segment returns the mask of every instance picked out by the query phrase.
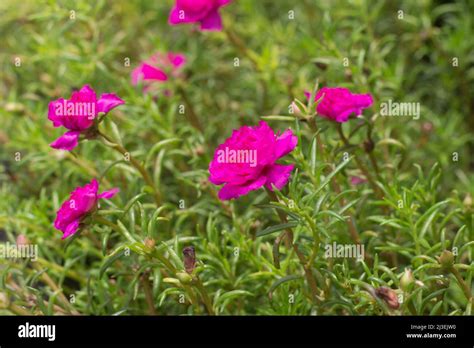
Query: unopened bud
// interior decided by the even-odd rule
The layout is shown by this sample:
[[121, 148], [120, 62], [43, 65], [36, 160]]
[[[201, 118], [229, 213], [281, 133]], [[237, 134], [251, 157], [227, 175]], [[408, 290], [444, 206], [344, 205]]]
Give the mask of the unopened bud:
[[21, 234], [17, 236], [16, 241], [16, 245], [18, 246], [27, 245], [29, 244], [29, 240], [28, 239], [25, 235]]
[[0, 292], [0, 309], [5, 309], [9, 307], [10, 303], [10, 301], [8, 295], [6, 293]]
[[152, 249], [155, 247], [156, 243], [154, 239], [152, 238], [147, 237], [146, 239], [145, 237], [144, 243], [147, 248]]
[[430, 133], [433, 129], [434, 128], [433, 123], [429, 122], [424, 122], [422, 125], [422, 131], [426, 133]]
[[183, 249], [184, 265], [185, 269], [187, 273], [192, 273], [195, 267], [196, 262], [195, 251], [194, 247], [192, 246], [188, 246]]
[[301, 116], [302, 114], [301, 110], [300, 109], [297, 104], [293, 101], [291, 104], [291, 108], [292, 114], [296, 115], [297, 116]]
[[370, 139], [363, 141], [364, 150], [368, 153], [372, 152], [373, 151], [375, 146], [374, 142]]
[[451, 251], [445, 250], [444, 250], [439, 257], [438, 260], [440, 264], [444, 270], [449, 270], [453, 267], [454, 263], [454, 256]]
[[203, 146], [201, 145], [199, 145], [195, 147], [194, 151], [196, 155], [201, 156], [205, 154], [205, 150]]
[[191, 283], [193, 279], [188, 273], [182, 272], [180, 272], [176, 274], [176, 276], [183, 285], [187, 285]]
[[407, 268], [406, 268], [400, 280], [400, 286], [403, 291], [408, 292], [413, 288], [414, 282], [414, 277], [412, 272], [411, 269]]
[[387, 287], [383, 286], [374, 290], [377, 296], [378, 297], [384, 301], [391, 309], [398, 309], [399, 307], [398, 297], [395, 291]]
[[472, 196], [468, 193], [465, 197], [463, 201], [463, 205], [467, 208], [471, 208], [473, 204]]

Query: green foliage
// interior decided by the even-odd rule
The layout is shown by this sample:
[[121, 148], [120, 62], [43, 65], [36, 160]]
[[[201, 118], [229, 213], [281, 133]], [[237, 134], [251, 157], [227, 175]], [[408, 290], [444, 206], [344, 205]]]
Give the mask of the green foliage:
[[[62, 314], [127, 315], [139, 314], [307, 315], [471, 315], [474, 247], [472, 134], [474, 130], [474, 82], [473, 3], [467, 0], [444, 4], [440, 1], [340, 1], [238, 0], [221, 10], [226, 32], [198, 32], [189, 25], [170, 27], [166, 20], [173, 1], [8, 1], [0, 3], [0, 32], [2, 39], [0, 85], [0, 241], [14, 243], [20, 233], [38, 248], [38, 261], [0, 259], [0, 294], [5, 294], [18, 307], [0, 306], [0, 314]], [[207, 169], [216, 147], [242, 124], [255, 125], [263, 118], [276, 130], [293, 129], [298, 136], [298, 147], [282, 161], [297, 166], [287, 187], [269, 197], [260, 189], [229, 203], [217, 199], [217, 188], [209, 183]], [[87, 140], [70, 153], [50, 149], [49, 144], [60, 135], [47, 118], [48, 102], [63, 96], [87, 83], [99, 93], [114, 92], [127, 102], [106, 116], [100, 129], [128, 151], [149, 173], [163, 200], [157, 207], [152, 186], [146, 184], [138, 171], [105, 141]], [[111, 200], [102, 200], [100, 209], [73, 238], [64, 241], [52, 224], [57, 210], [72, 190], [94, 177], [100, 179], [101, 191], [120, 186], [120, 193]], [[314, 115], [314, 105], [304, 105], [304, 91], [314, 91], [315, 82], [320, 86], [344, 86], [358, 93], [373, 93], [375, 103], [361, 118], [349, 121], [338, 130], [336, 124]], [[184, 80], [166, 82], [172, 96], [146, 94], [129, 82], [132, 69], [156, 51], [183, 52], [187, 58]], [[379, 104], [388, 100], [421, 102], [421, 118], [381, 117]], [[364, 260], [326, 256], [327, 248], [332, 245], [364, 245]], [[189, 276], [184, 269], [182, 248], [191, 245], [196, 249], [197, 266]], [[391, 288], [401, 302], [397, 309], [375, 293], [381, 287]], [[447, 250], [454, 255], [453, 265], [443, 265], [438, 258]], [[351, 177], [365, 177], [364, 167], [374, 180], [354, 186]], [[400, 280], [408, 269], [412, 270], [413, 284], [401, 287]], [[203, 126], [202, 133], [188, 118], [191, 107]], [[229, 34], [241, 39], [247, 49], [246, 56], [229, 38]], [[185, 116], [178, 112], [186, 97], [189, 102]], [[291, 113], [289, 107], [294, 100], [301, 112]], [[240, 58], [240, 67], [234, 67], [234, 57]], [[316, 288], [309, 283], [312, 275]]]

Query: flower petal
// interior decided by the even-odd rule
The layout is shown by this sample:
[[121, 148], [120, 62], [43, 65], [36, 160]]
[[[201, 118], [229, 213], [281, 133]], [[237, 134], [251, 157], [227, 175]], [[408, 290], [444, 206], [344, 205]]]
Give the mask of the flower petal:
[[66, 227], [66, 228], [62, 237], [62, 239], [65, 239], [72, 235], [76, 233], [79, 227], [80, 220], [78, 219], [73, 221]]
[[253, 190], [258, 189], [264, 185], [267, 177], [262, 176], [253, 181], [253, 182], [241, 185], [235, 185], [227, 184], [222, 187], [218, 194], [219, 199], [224, 200], [229, 200], [244, 195]]
[[267, 188], [273, 191], [273, 184], [280, 191], [287, 183], [289, 179], [291, 172], [295, 165], [286, 165], [274, 164], [270, 168], [266, 174], [267, 178], [265, 185]]
[[50, 145], [52, 148], [70, 151], [75, 148], [78, 144], [79, 137], [81, 133], [80, 131], [68, 131], [59, 138], [57, 139], [52, 143]]
[[114, 94], [112, 93], [105, 93], [107, 94], [102, 94], [100, 99], [97, 102], [97, 112], [100, 112], [107, 113], [114, 108], [125, 103], [124, 101]]
[[200, 30], [218, 31], [222, 30], [222, 19], [217, 9], [216, 9], [212, 11], [206, 16], [206, 17], [201, 20], [201, 25]]
[[284, 133], [277, 138], [276, 145], [275, 154], [277, 159], [282, 157], [291, 152], [296, 146], [298, 142], [298, 139], [296, 135], [294, 135], [291, 129], [287, 129]]
[[141, 69], [141, 78], [144, 80], [151, 80], [166, 81], [168, 78], [166, 74], [161, 70], [150, 65], [145, 63], [143, 63]]
[[49, 103], [48, 108], [48, 119], [52, 121], [54, 127], [58, 127], [62, 126], [63, 122], [62, 123], [63, 120], [61, 116], [57, 115], [57, 107], [61, 106], [64, 102], [64, 98], [61, 98], [56, 100]]
[[99, 198], [109, 199], [115, 196], [115, 194], [119, 192], [119, 188], [115, 188], [105, 191], [98, 195], [98, 199]]
[[88, 94], [92, 99], [95, 99], [95, 95], [96, 95], [95, 91], [89, 86], [91, 85], [86, 84], [81, 88], [79, 92], [84, 94]]
[[183, 21], [183, 20], [179, 18], [180, 12], [179, 8], [176, 6], [174, 7], [173, 7], [171, 11], [168, 19], [168, 23], [172, 25], [176, 25], [182, 23]]
[[182, 65], [186, 63], [186, 59], [184, 55], [182, 54], [177, 53], [173, 53], [169, 52], [168, 55], [168, 59], [174, 68], [178, 68]]

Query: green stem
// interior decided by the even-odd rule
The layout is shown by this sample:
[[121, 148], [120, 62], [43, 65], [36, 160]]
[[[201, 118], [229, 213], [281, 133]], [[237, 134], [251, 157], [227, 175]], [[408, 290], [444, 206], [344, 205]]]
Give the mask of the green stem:
[[161, 195], [155, 184], [153, 180], [146, 169], [142, 165], [142, 164], [133, 157], [132, 157], [131, 153], [126, 150], [123, 146], [117, 143], [111, 138], [107, 135], [99, 131], [99, 135], [103, 137], [107, 142], [111, 144], [110, 146], [120, 153], [124, 156], [130, 157], [130, 162], [140, 173], [145, 181], [147, 185], [151, 187], [154, 193], [154, 197], [156, 205], [160, 207], [162, 199]]
[[376, 174], [377, 179], [380, 181], [381, 181], [380, 171], [376, 160], [374, 155], [373, 151], [369, 151], [371, 152], [368, 152], [369, 158], [374, 169]]
[[[294, 242], [294, 235], [292, 230], [289, 227], [286, 231], [286, 235], [287, 239], [298, 258], [300, 263], [304, 269], [305, 277], [310, 288], [313, 299], [318, 299], [318, 289], [317, 284], [311, 269], [311, 265], [307, 262], [305, 257], [303, 253], [299, 250], [298, 246]], [[278, 202], [278, 199], [274, 192], [266, 188], [266, 192], [272, 201]], [[278, 209], [277, 213], [283, 223], [287, 223], [287, 218], [286, 214], [282, 211]]]
[[15, 304], [11, 303], [8, 308], [8, 310], [15, 314], [22, 316], [31, 316], [32, 314], [32, 313], [25, 309]]
[[149, 273], [145, 272], [142, 277], [141, 281], [143, 289], [145, 294], [145, 298], [148, 306], [150, 315], [155, 315], [157, 314], [155, 308], [153, 297], [153, 293], [151, 288], [150, 281], [148, 278], [148, 274]]
[[66, 310], [68, 310], [70, 314], [77, 315], [81, 314], [76, 310], [75, 310], [71, 303], [68, 300], [64, 294], [63, 291], [46, 272], [42, 269], [40, 265], [36, 264], [33, 264], [33, 268], [35, 268], [38, 272], [42, 272], [41, 277], [42, 281], [46, 284], [54, 291], [58, 293], [58, 297], [61, 302], [64, 306]]
[[[261, 72], [261, 69], [259, 65], [258, 56], [251, 50], [246, 46], [244, 41], [240, 39], [236, 33], [231, 29], [231, 25], [227, 22], [223, 30], [231, 44], [241, 53], [241, 55], [249, 59], [257, 73]], [[261, 74], [258, 74], [257, 77], [260, 83], [262, 90], [262, 113], [267, 103], [268, 91], [267, 83]]]
[[60, 265], [48, 261], [42, 258], [38, 258], [36, 261], [42, 265], [47, 268], [54, 269], [59, 272], [64, 272], [65, 275], [70, 278], [84, 285], [86, 283], [83, 277], [82, 277], [76, 272], [72, 270], [68, 269], [66, 269]]
[[468, 286], [462, 277], [459, 271], [453, 266], [450, 270], [451, 272], [455, 277], [462, 289], [468, 301], [471, 302], [472, 298], [472, 295], [470, 287]]
[[[316, 137], [318, 146], [321, 150], [321, 156], [323, 161], [327, 162], [326, 154], [324, 146], [320, 138], [320, 135], [318, 131], [318, 127], [315, 118], [317, 116], [312, 116], [308, 123], [312, 131], [316, 133]], [[347, 223], [348, 229], [352, 239], [356, 244], [360, 244], [360, 237], [353, 220], [351, 215], [349, 218], [346, 223]], [[331, 180], [331, 184], [335, 192], [338, 194], [342, 191], [337, 181], [336, 177]], [[341, 208], [347, 204], [344, 199], [341, 195], [340, 202]], [[326, 172], [326, 176], [330, 173]]]
[[188, 115], [190, 124], [201, 133], [204, 133], [204, 130], [194, 109], [191, 102], [190, 101], [184, 88], [180, 85], [178, 85], [177, 90], [186, 105], [186, 109], [188, 110], [187, 115]]
[[250, 60], [254, 66], [255, 70], [259, 70], [259, 67], [257, 58], [255, 57], [255, 53], [251, 52], [246, 46], [245, 44], [232, 30], [230, 25], [225, 25], [223, 30], [226, 35], [228, 39], [234, 47], [236, 47], [239, 52]]
[[[358, 153], [354, 153], [354, 158], [359, 168], [367, 179], [375, 194], [382, 198], [382, 195], [378, 186], [377, 186], [373, 177], [370, 173], [367, 168], [360, 159], [357, 154]], [[345, 136], [343, 132], [341, 124], [337, 123], [337, 129], [341, 139], [346, 146], [351, 146], [351, 145]]]
[[201, 296], [209, 315], [215, 315], [215, 312], [213, 308], [212, 302], [206, 290], [199, 277], [197, 275], [196, 278], [195, 286], [198, 290], [200, 292]]

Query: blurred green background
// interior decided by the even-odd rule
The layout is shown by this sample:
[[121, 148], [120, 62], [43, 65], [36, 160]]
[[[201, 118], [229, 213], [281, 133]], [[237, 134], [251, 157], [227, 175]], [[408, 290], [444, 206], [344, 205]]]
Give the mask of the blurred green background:
[[[374, 123], [375, 154], [381, 161], [387, 186], [399, 189], [394, 201], [409, 194], [425, 212], [434, 202], [452, 199], [440, 218], [432, 219], [426, 255], [436, 256], [440, 232], [445, 227], [448, 240], [465, 224], [465, 233], [459, 238], [466, 243], [472, 240], [473, 230], [469, 199], [474, 193], [474, 160], [472, 156], [474, 124], [474, 3], [470, 1], [334, 1], [238, 0], [221, 9], [226, 29], [234, 33], [255, 56], [254, 63], [230, 43], [225, 32], [200, 32], [191, 25], [169, 26], [166, 21], [173, 1], [23, 1], [5, 0], [0, 3], [0, 239], [13, 242], [20, 232], [39, 245], [42, 265], [69, 294], [75, 294], [81, 314], [147, 313], [136, 270], [149, 272], [159, 314], [200, 313], [176, 301], [181, 289], [168, 286], [156, 266], [136, 258], [114, 268], [111, 278], [98, 276], [100, 266], [122, 240], [103, 226], [95, 227], [66, 247], [52, 224], [57, 208], [75, 187], [84, 184], [94, 177], [104, 177], [102, 188], [121, 187], [119, 198], [103, 203], [103, 209], [120, 210], [143, 189], [143, 181], [118, 155], [95, 140], [83, 143], [71, 154], [51, 149], [48, 145], [62, 133], [47, 118], [47, 103], [89, 83], [99, 93], [115, 93], [127, 102], [106, 116], [105, 129], [147, 164], [167, 203], [163, 220], [157, 221], [149, 236], [159, 241], [169, 241], [178, 255], [183, 245], [196, 244], [198, 257], [209, 267], [202, 274], [221, 314], [378, 314], [377, 306], [351, 298], [350, 288], [339, 287], [325, 306], [316, 308], [303, 300], [290, 307], [286, 302], [287, 294], [302, 292], [302, 281], [284, 283], [270, 300], [267, 292], [276, 279], [294, 266], [290, 261], [285, 270], [273, 270], [270, 240], [255, 240], [255, 231], [275, 220], [274, 213], [253, 207], [266, 199], [262, 192], [251, 194], [230, 204], [231, 216], [226, 215], [207, 179], [207, 168], [216, 146], [243, 124], [256, 125], [262, 115], [288, 115], [288, 107], [294, 98], [304, 99], [303, 91], [312, 89], [317, 79], [320, 86], [345, 86], [358, 93], [373, 93], [375, 103], [368, 116], [378, 113], [380, 103], [388, 100], [420, 102], [421, 119], [377, 117]], [[157, 51], [181, 52], [188, 57], [183, 80], [170, 82], [171, 97], [147, 94], [130, 84], [131, 69]], [[17, 296], [18, 303], [25, 304], [29, 294], [50, 298], [52, 289], [37, 283], [36, 272], [26, 263], [0, 260], [1, 284], [10, 293], [12, 280], [26, 292]], [[361, 198], [356, 213], [360, 230], [381, 233], [380, 220], [372, 219], [378, 206], [364, 203], [371, 199], [359, 188]], [[177, 109], [183, 102], [182, 89], [205, 130], [198, 132]], [[398, 245], [409, 248], [411, 241], [398, 227], [379, 240], [383, 247]], [[294, 156], [301, 172], [311, 139], [307, 129], [301, 129], [299, 151]], [[435, 314], [464, 313], [465, 300], [459, 298], [435, 310]], [[337, 147], [337, 134], [328, 122], [322, 122], [323, 138], [329, 149]], [[427, 173], [438, 162], [441, 175], [417, 193], [417, 187], [424, 184], [418, 173]], [[400, 264], [385, 264], [399, 276], [407, 265], [420, 266], [402, 251]], [[142, 222], [136, 205], [125, 217], [118, 215], [127, 227]], [[334, 224], [327, 233], [340, 242], [347, 240], [342, 225]], [[357, 278], [367, 270], [354, 265], [354, 275], [344, 268], [335, 279]], [[269, 121], [276, 131], [295, 126], [295, 122]], [[141, 200], [148, 220], [154, 212], [150, 198]], [[372, 253], [377, 244], [369, 235], [363, 237]], [[419, 309], [420, 313], [428, 314], [435, 304]], [[240, 67], [233, 66], [235, 57], [240, 58]], [[343, 125], [348, 133], [355, 123]], [[37, 304], [30, 307], [33, 312], [41, 310]], [[458, 154], [458, 161], [453, 161], [453, 152]], [[334, 159], [342, 154], [333, 150]], [[363, 141], [363, 134], [353, 139]], [[182, 200], [185, 209], [177, 208]], [[235, 258], [235, 247], [241, 254]]]

